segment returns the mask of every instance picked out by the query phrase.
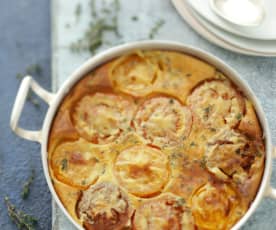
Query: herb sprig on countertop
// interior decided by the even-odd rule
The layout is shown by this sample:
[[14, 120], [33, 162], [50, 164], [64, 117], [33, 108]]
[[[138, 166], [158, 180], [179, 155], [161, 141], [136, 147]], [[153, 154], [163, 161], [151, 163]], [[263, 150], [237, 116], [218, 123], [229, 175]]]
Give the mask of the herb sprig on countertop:
[[85, 32], [83, 37], [82, 37], [77, 41], [71, 44], [71, 51], [78, 53], [82, 51], [88, 51], [93, 55], [101, 45], [105, 43], [104, 38], [105, 33], [110, 32], [114, 34], [119, 39], [120, 35], [118, 28], [118, 16], [120, 9], [120, 4], [119, 0], [115, 0], [110, 4], [108, 4], [103, 1], [99, 1], [98, 3], [101, 3], [100, 10], [96, 9], [96, 0], [91, 0], [89, 6], [90, 4], [91, 18], [89, 25]]
[[[24, 74], [20, 73], [17, 74], [16, 77], [19, 80], [21, 80], [24, 76], [29, 75], [34, 76], [41, 77], [43, 73], [43, 69], [42, 68], [39, 64], [35, 63], [28, 66], [25, 71]], [[39, 102], [35, 97], [34, 99], [34, 95], [30, 90], [27, 96], [27, 101], [28, 101], [33, 104], [36, 108], [40, 108], [40, 106]]]
[[30, 193], [30, 187], [32, 184], [34, 180], [35, 176], [35, 171], [34, 168], [31, 172], [31, 174], [27, 181], [24, 184], [22, 189], [21, 194], [22, 199], [27, 199]]
[[149, 38], [152, 39], [154, 38], [159, 31], [161, 27], [165, 24], [165, 21], [162, 19], [161, 19], [157, 21], [155, 25], [151, 28], [149, 35]]
[[38, 222], [36, 218], [28, 214], [27, 214], [22, 211], [17, 209], [15, 205], [10, 202], [9, 197], [5, 197], [4, 200], [7, 207], [8, 214], [11, 219], [16, 225], [19, 228], [17, 229], [28, 230], [35, 230]]

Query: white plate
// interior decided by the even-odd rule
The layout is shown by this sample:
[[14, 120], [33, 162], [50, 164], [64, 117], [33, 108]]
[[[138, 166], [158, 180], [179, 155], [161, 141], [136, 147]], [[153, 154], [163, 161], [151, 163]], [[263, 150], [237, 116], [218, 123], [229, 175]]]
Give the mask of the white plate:
[[239, 53], [255, 56], [276, 56], [276, 41], [258, 41], [251, 39], [242, 38], [226, 32], [214, 26], [201, 18], [191, 9], [186, 0], [172, 0], [172, 2], [179, 13], [186, 21], [192, 28], [205, 38], [211, 42], [226, 49]]
[[245, 37], [253, 39], [268, 40], [276, 40], [276, 0], [263, 0], [266, 13], [264, 20], [260, 26], [254, 27], [243, 27], [232, 24], [222, 19], [214, 13], [211, 9], [209, 4], [209, 0], [187, 0], [190, 6], [199, 14], [207, 20], [222, 29], [231, 33]]

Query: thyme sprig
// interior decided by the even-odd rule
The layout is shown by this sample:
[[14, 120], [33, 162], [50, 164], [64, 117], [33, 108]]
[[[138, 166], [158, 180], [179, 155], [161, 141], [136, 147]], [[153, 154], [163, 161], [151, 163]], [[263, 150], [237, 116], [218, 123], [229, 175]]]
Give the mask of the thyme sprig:
[[25, 213], [22, 211], [17, 209], [15, 205], [10, 202], [9, 197], [5, 196], [4, 201], [7, 207], [8, 214], [11, 220], [15, 223], [18, 228], [18, 229], [25, 230], [35, 230], [38, 222], [36, 218], [30, 215]]
[[22, 199], [27, 199], [30, 193], [30, 187], [32, 184], [34, 180], [35, 176], [35, 172], [34, 168], [31, 172], [31, 174], [27, 181], [23, 184], [23, 189], [22, 187], [21, 195]]
[[[43, 73], [43, 69], [42, 68], [39, 64], [35, 63], [28, 66], [25, 71], [24, 74], [18, 73], [16, 76], [17, 79], [19, 80], [23, 79], [24, 76], [28, 75], [41, 77]], [[40, 108], [40, 105], [38, 100], [34, 98], [34, 95], [30, 90], [27, 96], [27, 101], [28, 101], [33, 104], [36, 108]]]
[[114, 0], [109, 6], [103, 5], [105, 1], [101, 1], [102, 5], [101, 10], [97, 11], [96, 8], [96, 0], [90, 0], [90, 9], [92, 17], [88, 27], [85, 32], [83, 37], [82, 37], [77, 41], [72, 43], [70, 47], [72, 52], [77, 53], [84, 51], [88, 51], [93, 55], [101, 45], [105, 43], [104, 40], [104, 36], [106, 32], [112, 32], [117, 38], [121, 37], [118, 28], [118, 14], [120, 10], [120, 4], [119, 0]]
[[149, 38], [152, 39], [154, 38], [159, 31], [161, 27], [165, 24], [165, 20], [163, 19], [161, 19], [157, 21], [155, 25], [151, 28], [149, 35]]

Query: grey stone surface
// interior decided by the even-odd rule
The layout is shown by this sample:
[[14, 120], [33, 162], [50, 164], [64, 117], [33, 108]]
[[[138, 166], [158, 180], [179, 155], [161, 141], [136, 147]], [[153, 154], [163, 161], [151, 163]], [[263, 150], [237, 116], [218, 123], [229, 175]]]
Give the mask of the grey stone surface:
[[[272, 133], [274, 145], [276, 142], [276, 123], [274, 118], [276, 111], [276, 58], [272, 58], [252, 57], [236, 54], [213, 45], [196, 34], [182, 19], [176, 12], [169, 0], [150, 0], [140, 0], [133, 1], [125, 0], [121, 0], [121, 11], [119, 19], [119, 24], [120, 32], [123, 36], [120, 40], [107, 36], [107, 39], [112, 41], [112, 45], [123, 43], [130, 41], [139, 40], [147, 38], [151, 27], [161, 18], [165, 20], [165, 24], [160, 30], [155, 39], [160, 39], [177, 41], [200, 48], [215, 55], [223, 60], [239, 72], [242, 78], [246, 80], [253, 90], [261, 102], [267, 116]], [[54, 50], [53, 55], [53, 89], [56, 90], [74, 69], [90, 56], [88, 53], [77, 55], [70, 52], [69, 48], [70, 43], [82, 35], [86, 26], [89, 21], [89, 9], [86, 7], [88, 2], [87, 0], [82, 1], [83, 8], [84, 10], [79, 23], [75, 25], [74, 10], [78, 0], [71, 0], [69, 5], [67, 0], [58, 0], [54, 2], [52, 11], [54, 20], [53, 37]], [[274, 223], [276, 223], [276, 201], [271, 199], [265, 198], [255, 213], [243, 228], [244, 230], [251, 229], [256, 229], [269, 230], [276, 229]], [[53, 230], [67, 230], [75, 229], [71, 225], [65, 218], [58, 208], [54, 204], [53, 209]], [[134, 15], [138, 16], [138, 21], [133, 22], [130, 18]], [[276, 176], [274, 172], [272, 180], [276, 186]], [[65, 27], [66, 23], [73, 25], [70, 29]], [[101, 50], [107, 49], [110, 45], [105, 45]]]

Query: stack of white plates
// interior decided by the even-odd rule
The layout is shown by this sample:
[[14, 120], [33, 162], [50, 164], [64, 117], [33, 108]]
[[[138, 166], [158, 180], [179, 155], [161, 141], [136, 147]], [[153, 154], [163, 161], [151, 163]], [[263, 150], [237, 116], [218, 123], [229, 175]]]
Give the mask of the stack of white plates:
[[235, 25], [227, 22], [215, 14], [211, 9], [209, 4], [209, 0], [171, 0], [179, 13], [194, 30], [211, 42], [224, 48], [232, 51], [244, 54], [258, 56], [276, 56], [276, 0], [266, 0], [264, 1], [266, 13], [264, 20], [259, 26], [253, 27], [244, 27]]

